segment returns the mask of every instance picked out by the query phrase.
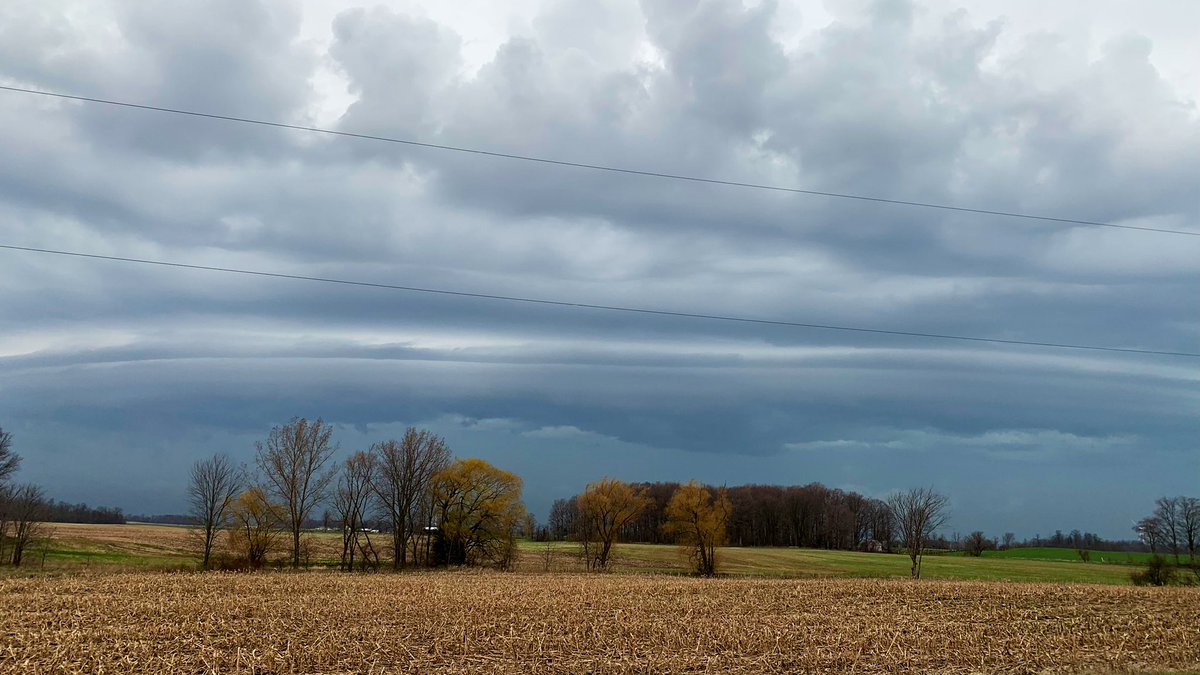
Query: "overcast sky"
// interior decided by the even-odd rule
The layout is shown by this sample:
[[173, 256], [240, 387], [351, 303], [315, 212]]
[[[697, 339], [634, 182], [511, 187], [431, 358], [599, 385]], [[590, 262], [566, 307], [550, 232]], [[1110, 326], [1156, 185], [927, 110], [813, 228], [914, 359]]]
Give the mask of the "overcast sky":
[[[336, 425], [343, 456], [416, 425], [444, 434], [458, 455], [481, 457], [525, 478], [527, 504], [543, 519], [550, 503], [605, 475], [623, 479], [792, 484], [816, 481], [881, 497], [897, 489], [931, 484], [952, 498], [951, 530], [1032, 535], [1077, 527], [1121, 538], [1160, 494], [1200, 494], [1200, 360], [953, 342], [555, 308], [0, 251], [0, 422], [25, 458], [20, 478], [45, 484], [51, 496], [154, 513], [183, 511], [186, 468], [218, 450], [250, 463], [254, 442], [293, 416], [321, 417]], [[189, 4], [45, 0], [0, 3], [0, 84], [586, 163], [1157, 228], [1200, 231], [1200, 2], [818, 2], [658, 1], [398, 2], [352, 9], [346, 2], [239, 0]], [[1012, 219], [618, 175], [0, 92], [0, 243], [465, 291], [871, 328], [1200, 352], [1200, 237]]]

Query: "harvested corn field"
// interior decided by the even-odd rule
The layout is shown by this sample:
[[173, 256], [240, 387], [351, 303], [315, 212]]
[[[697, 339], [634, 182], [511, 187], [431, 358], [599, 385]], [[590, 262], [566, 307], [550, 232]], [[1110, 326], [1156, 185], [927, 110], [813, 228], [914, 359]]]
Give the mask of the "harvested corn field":
[[419, 672], [964, 672], [1120, 672], [1145, 669], [1184, 670], [1200, 666], [1200, 590], [1185, 589], [879, 580], [707, 580], [659, 576], [551, 575], [451, 572], [396, 575], [338, 575], [327, 573], [203, 574], [103, 574], [3, 579], [0, 588], [11, 610], [0, 615], [0, 668], [10, 672], [270, 673]]

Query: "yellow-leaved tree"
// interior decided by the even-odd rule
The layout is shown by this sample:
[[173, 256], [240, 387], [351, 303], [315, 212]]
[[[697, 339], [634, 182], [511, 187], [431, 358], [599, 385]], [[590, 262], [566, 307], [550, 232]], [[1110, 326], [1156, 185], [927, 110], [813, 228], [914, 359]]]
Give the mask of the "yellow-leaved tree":
[[722, 487], [714, 498], [708, 489], [692, 480], [677, 489], [667, 506], [664, 530], [667, 535], [673, 536], [680, 545], [687, 549], [696, 574], [713, 577], [717, 572], [716, 548], [724, 544], [726, 539], [726, 527], [733, 508]]
[[604, 478], [598, 482], [589, 484], [584, 493], [578, 497], [579, 516], [583, 524], [582, 541], [589, 568], [601, 570], [605, 568], [621, 530], [638, 518], [651, 503], [644, 489], [636, 490], [630, 485], [621, 481]]
[[520, 478], [479, 459], [459, 459], [432, 479], [434, 510], [438, 518], [433, 561], [445, 565], [470, 565], [491, 564], [502, 569], [509, 569], [515, 561], [517, 531], [525, 519], [526, 511], [521, 499], [522, 483]]
[[285, 521], [285, 515], [281, 507], [271, 503], [265, 492], [260, 487], [251, 487], [239, 495], [233, 502], [230, 509], [230, 537], [231, 549], [243, 558], [251, 568], [261, 568], [267, 561], [268, 557], [277, 547], [283, 534], [282, 527]]

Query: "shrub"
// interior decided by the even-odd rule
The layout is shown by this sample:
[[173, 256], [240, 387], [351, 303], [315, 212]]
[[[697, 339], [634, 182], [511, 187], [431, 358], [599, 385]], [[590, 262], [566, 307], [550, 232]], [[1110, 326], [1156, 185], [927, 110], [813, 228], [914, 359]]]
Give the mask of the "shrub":
[[209, 568], [218, 571], [247, 571], [253, 568], [248, 558], [243, 557], [233, 556], [221, 556], [214, 559]]
[[1164, 557], [1155, 555], [1150, 560], [1145, 569], [1141, 571], [1136, 571], [1131, 574], [1131, 579], [1135, 585], [1144, 586], [1166, 586], [1174, 580], [1176, 571]]

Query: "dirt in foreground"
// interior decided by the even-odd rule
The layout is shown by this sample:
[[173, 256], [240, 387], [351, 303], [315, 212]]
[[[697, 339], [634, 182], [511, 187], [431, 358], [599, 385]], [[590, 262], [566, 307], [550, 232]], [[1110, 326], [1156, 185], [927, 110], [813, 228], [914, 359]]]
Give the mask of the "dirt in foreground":
[[0, 670], [19, 672], [82, 672], [191, 673], [570, 672], [1094, 672], [1197, 669], [1200, 664], [1200, 589], [1161, 589], [995, 583], [862, 580], [783, 581], [589, 575], [522, 575], [444, 571], [440, 573], [349, 575], [328, 573], [83, 575], [0, 580]]

